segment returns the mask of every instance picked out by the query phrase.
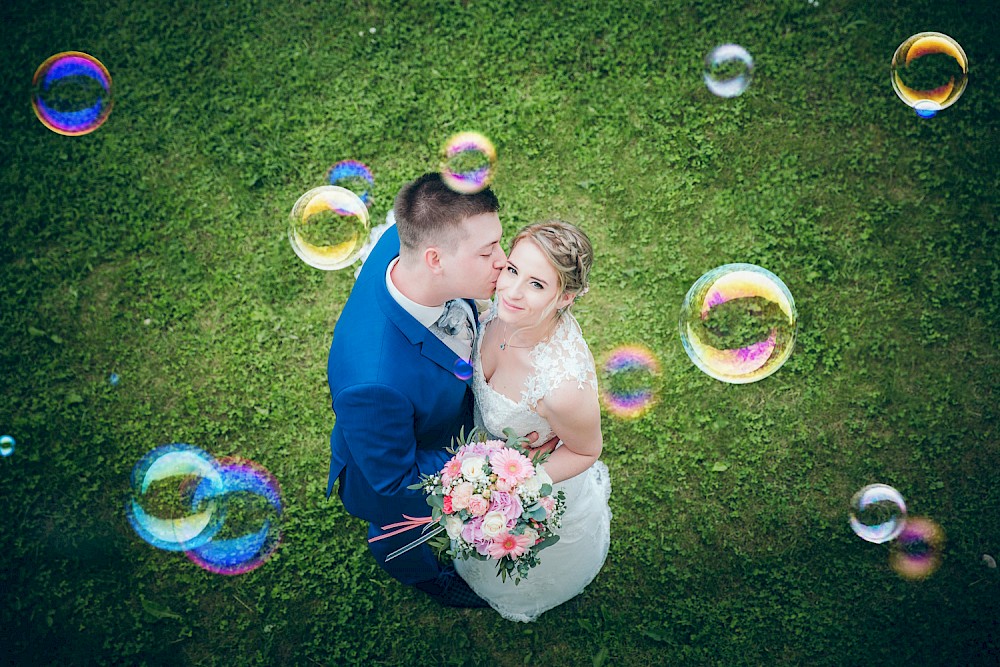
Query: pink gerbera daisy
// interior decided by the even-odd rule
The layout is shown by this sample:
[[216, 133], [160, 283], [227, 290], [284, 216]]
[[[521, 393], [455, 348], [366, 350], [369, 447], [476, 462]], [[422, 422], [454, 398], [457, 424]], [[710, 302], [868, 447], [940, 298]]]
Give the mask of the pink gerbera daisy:
[[505, 448], [490, 455], [490, 462], [493, 472], [497, 474], [498, 478], [502, 479], [512, 486], [516, 485], [534, 474], [534, 467], [529, 459], [515, 450], [509, 448]]
[[456, 457], [454, 457], [446, 463], [442, 469], [442, 476], [447, 477], [452, 480], [459, 477], [461, 474], [461, 461]]
[[505, 531], [496, 536], [488, 548], [488, 552], [490, 556], [498, 560], [506, 556], [513, 558], [517, 558], [524, 554], [527, 549], [531, 544], [531, 538], [524, 535], [512, 534]]

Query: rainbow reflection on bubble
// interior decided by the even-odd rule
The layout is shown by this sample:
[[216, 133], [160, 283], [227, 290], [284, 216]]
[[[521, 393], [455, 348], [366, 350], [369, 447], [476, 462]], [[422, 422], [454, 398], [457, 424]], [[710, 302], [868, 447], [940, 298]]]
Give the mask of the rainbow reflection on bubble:
[[112, 109], [112, 82], [109, 72], [101, 62], [92, 56], [82, 52], [70, 51], [54, 55], [45, 60], [37, 69], [32, 80], [32, 107], [39, 120], [52, 131], [65, 136], [80, 136], [94, 131], [106, 121]]
[[937, 112], [954, 104], [961, 96], [967, 84], [968, 68], [968, 59], [962, 47], [951, 37], [937, 32], [921, 32], [905, 40], [894, 53], [890, 66], [892, 84], [897, 96], [921, 117], [928, 118], [935, 116]]
[[883, 543], [894, 539], [902, 532], [907, 521], [907, 512], [905, 502], [899, 491], [892, 487], [884, 484], [871, 484], [862, 488], [852, 497], [849, 521], [852, 530], [864, 540], [875, 543]]
[[741, 95], [750, 84], [754, 65], [752, 57], [746, 49], [736, 44], [724, 44], [715, 48], [706, 55], [703, 79], [710, 92], [720, 97], [731, 98]]
[[936, 522], [924, 517], [909, 516], [906, 520], [905, 525], [896, 538], [890, 556], [890, 565], [897, 574], [909, 580], [922, 580], [933, 574], [940, 566], [945, 537], [944, 531]]
[[297, 256], [310, 266], [324, 270], [341, 269], [351, 265], [360, 255], [368, 237], [369, 219], [368, 208], [357, 194], [346, 188], [328, 185], [315, 188], [305, 193], [296, 201], [290, 214], [288, 234], [290, 243]]
[[625, 419], [635, 419], [649, 411], [656, 404], [655, 381], [660, 371], [659, 362], [653, 353], [643, 345], [625, 345], [615, 348], [606, 354], [601, 366], [600, 397], [607, 410], [613, 415]]
[[[160, 446], [146, 454], [134, 467], [131, 476], [132, 495], [126, 502], [126, 518], [139, 536], [153, 546], [168, 551], [182, 551], [200, 546], [208, 542], [221, 528], [225, 512], [217, 499], [223, 492], [223, 482], [218, 465], [212, 457], [199, 448], [181, 443]], [[204, 496], [202, 501], [192, 503], [193, 490], [205, 484], [215, 492]]]
[[492, 142], [485, 136], [476, 132], [461, 132], [450, 137], [442, 149], [441, 173], [442, 179], [449, 188], [463, 194], [474, 194], [486, 188], [494, 177], [497, 160], [496, 150]]
[[12, 436], [6, 435], [2, 435], [0, 438], [0, 456], [5, 457], [11, 456], [15, 452], [16, 441]]
[[792, 296], [783, 282], [771, 272], [756, 265], [736, 263], [720, 266], [704, 274], [690, 288], [681, 306], [679, 321], [680, 338], [685, 351], [698, 368], [713, 378], [726, 382], [739, 384], [758, 381], [776, 372], [791, 355], [796, 334], [797, 314]]
[[355, 193], [367, 207], [371, 208], [373, 200], [374, 177], [369, 167], [363, 163], [352, 159], [347, 159], [332, 165], [328, 171], [326, 177], [330, 185], [342, 187]]
[[[237, 457], [225, 457], [217, 461], [221, 476], [226, 508], [225, 525], [211, 540], [200, 546], [186, 551], [187, 558], [204, 569], [217, 574], [236, 575], [251, 571], [263, 565], [276, 551], [281, 541], [280, 522], [283, 510], [280, 487], [275, 476], [258, 463]], [[198, 486], [192, 498], [192, 508], [218, 492], [213, 485], [203, 483]]]

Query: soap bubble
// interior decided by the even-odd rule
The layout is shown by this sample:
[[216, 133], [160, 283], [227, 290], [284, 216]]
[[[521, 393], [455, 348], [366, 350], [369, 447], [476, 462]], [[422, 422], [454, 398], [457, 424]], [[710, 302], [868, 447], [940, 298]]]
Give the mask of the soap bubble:
[[725, 264], [704, 274], [693, 284], [682, 303], [679, 324], [682, 345], [695, 365], [713, 378], [730, 383], [749, 383], [765, 378], [779, 369], [792, 353], [796, 333], [797, 315], [793, 299], [785, 284], [770, 271], [751, 264]]
[[225, 498], [225, 523], [210, 541], [186, 551], [187, 557], [204, 569], [214, 573], [228, 575], [242, 574], [258, 568], [274, 554], [281, 542], [280, 521], [283, 509], [280, 487], [275, 476], [258, 463], [237, 457], [224, 457], [217, 460], [222, 482], [221, 489], [204, 479], [197, 487], [191, 499], [192, 509], [210, 498]]
[[872, 484], [860, 489], [851, 499], [850, 525], [854, 532], [864, 540], [875, 543], [883, 543], [896, 538], [902, 531], [906, 522], [906, 506], [902, 495], [893, 487], [883, 484]]
[[37, 117], [47, 128], [61, 135], [76, 136], [92, 132], [106, 121], [112, 109], [112, 82], [109, 72], [101, 62], [92, 56], [81, 52], [71, 51], [57, 54], [48, 58], [37, 68], [32, 81], [32, 107]]
[[334, 270], [348, 267], [359, 257], [368, 235], [369, 216], [367, 207], [356, 194], [345, 188], [337, 186], [321, 186], [308, 191], [297, 200], [291, 212], [288, 236], [292, 247], [297, 256], [312, 267], [325, 270]]
[[473, 374], [473, 368], [469, 361], [460, 358], [456, 360], [453, 369], [454, 375], [459, 379], [465, 381], [470, 379]]
[[326, 177], [330, 185], [342, 187], [353, 192], [370, 208], [373, 202], [373, 194], [374, 178], [370, 169], [364, 164], [358, 161], [349, 159], [337, 163], [331, 166], [327, 173]]
[[734, 44], [724, 44], [715, 48], [706, 56], [703, 77], [704, 81], [710, 92], [720, 97], [729, 98], [741, 95], [750, 84], [754, 64], [751, 55], [741, 46]]
[[[216, 499], [223, 494], [223, 481], [217, 462], [198, 447], [180, 443], [161, 446], [146, 454], [133, 468], [131, 479], [132, 496], [126, 503], [126, 515], [129, 522], [139, 536], [155, 547], [170, 551], [182, 551], [200, 546], [208, 542], [221, 528], [225, 513], [224, 508]], [[215, 493], [203, 493], [195, 503], [195, 491], [205, 485]]]
[[7, 457], [14, 454], [16, 442], [14, 438], [8, 435], [2, 435], [0, 438], [0, 456]]
[[902, 577], [912, 580], [920, 580], [928, 577], [936, 571], [940, 565], [945, 538], [944, 532], [937, 523], [927, 518], [910, 516], [906, 520], [903, 528], [896, 538], [890, 556], [890, 566]]
[[451, 137], [442, 148], [441, 176], [446, 185], [456, 192], [467, 194], [472, 194], [480, 191], [487, 187], [493, 179], [497, 158], [495, 147], [489, 139], [480, 133], [472, 132], [461, 132]]
[[112, 372], [109, 376], [109, 383], [113, 386], [117, 386], [120, 382], [120, 376], [116, 373]]
[[656, 402], [655, 381], [659, 373], [659, 364], [654, 354], [647, 348], [641, 345], [624, 345], [611, 350], [602, 361], [601, 366], [600, 397], [607, 410], [613, 415], [621, 418], [632, 419], [640, 417], [651, 409]]
[[961, 96], [967, 84], [968, 60], [963, 48], [952, 37], [936, 32], [922, 32], [908, 38], [896, 49], [891, 62], [891, 81], [896, 94], [921, 117], [932, 118], [937, 112], [954, 104]]

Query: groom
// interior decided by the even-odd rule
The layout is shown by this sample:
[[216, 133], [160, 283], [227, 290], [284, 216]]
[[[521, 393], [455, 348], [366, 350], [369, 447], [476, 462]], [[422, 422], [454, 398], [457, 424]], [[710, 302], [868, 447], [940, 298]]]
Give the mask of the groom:
[[[327, 497], [339, 478], [339, 494], [348, 513], [369, 521], [369, 538], [383, 534], [381, 526], [401, 521], [404, 514], [417, 518], [430, 515], [424, 492], [406, 488], [420, 481], [419, 475], [437, 473], [450, 456], [444, 449], [463, 428], [467, 434], [472, 429], [471, 352], [479, 319], [472, 300], [490, 298], [507, 259], [500, 245], [502, 229], [498, 215], [499, 201], [489, 188], [470, 196], [451, 191], [437, 173], [428, 173], [402, 187], [394, 202], [396, 225], [385, 232], [367, 258], [335, 328], [328, 364], [328, 378], [336, 420], [331, 437], [331, 461]], [[442, 567], [426, 543], [386, 563], [387, 555], [421, 535], [415, 530], [368, 544], [379, 565], [400, 582], [414, 586], [447, 606], [478, 607], [487, 605], [448, 567]]]

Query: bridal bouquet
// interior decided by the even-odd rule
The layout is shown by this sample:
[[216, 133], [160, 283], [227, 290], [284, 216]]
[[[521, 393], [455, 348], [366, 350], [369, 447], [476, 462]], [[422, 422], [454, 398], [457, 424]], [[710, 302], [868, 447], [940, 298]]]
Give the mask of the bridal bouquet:
[[[445, 532], [450, 540], [449, 554], [454, 558], [496, 560], [498, 577], [513, 577], [516, 585], [539, 561], [538, 552], [559, 540], [553, 529], [558, 528], [565, 508], [564, 491], [553, 492], [553, 482], [541, 465], [549, 456], [526, 449], [524, 439], [517, 438], [512, 430], [505, 429], [508, 441], [460, 438], [457, 449], [453, 447], [446, 450], [453, 455], [438, 474], [422, 476], [422, 482], [408, 488], [424, 490], [428, 494], [427, 502], [432, 508], [432, 516], [424, 521], [416, 519], [387, 527], [425, 524], [425, 536], [396, 552], [401, 553], [429, 539], [435, 534]], [[447, 548], [448, 540], [442, 539], [441, 549]]]

